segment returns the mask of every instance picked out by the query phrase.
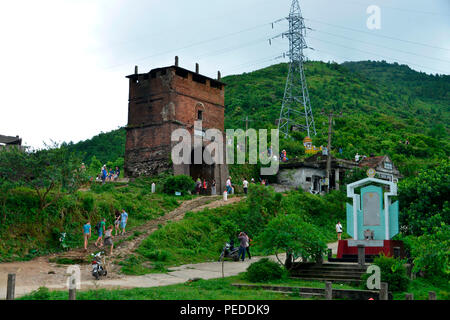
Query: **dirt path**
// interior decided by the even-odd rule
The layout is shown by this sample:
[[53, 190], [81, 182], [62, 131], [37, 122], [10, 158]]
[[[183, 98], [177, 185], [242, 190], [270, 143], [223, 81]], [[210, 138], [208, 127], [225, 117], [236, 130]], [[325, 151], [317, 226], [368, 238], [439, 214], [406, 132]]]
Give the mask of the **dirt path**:
[[[99, 249], [90, 244], [87, 254], [83, 249], [74, 249], [62, 254], [56, 254], [48, 256], [39, 257], [30, 261], [22, 262], [13, 262], [0, 264], [0, 299], [5, 299], [6, 295], [6, 291], [7, 277], [8, 273], [16, 273], [16, 296], [20, 296], [35, 290], [41, 286], [57, 289], [60, 288], [66, 288], [67, 275], [66, 271], [68, 266], [49, 262], [49, 259], [53, 259], [57, 257], [83, 260], [92, 252]], [[177, 221], [183, 219], [186, 212], [191, 211], [195, 212], [208, 208], [213, 208], [238, 202], [243, 199], [240, 197], [233, 197], [224, 202], [220, 196], [205, 196], [183, 202], [178, 208], [164, 215], [135, 228], [123, 236], [115, 237], [114, 242], [122, 241], [113, 252], [113, 256], [108, 260], [113, 260], [115, 263], [108, 266], [108, 281], [116, 281], [122, 279], [126, 283], [130, 277], [126, 277], [118, 273], [119, 267], [116, 262], [124, 258], [135, 250], [143, 240], [153, 232], [158, 229], [158, 225], [164, 225], [169, 221]], [[100, 282], [92, 281], [91, 266], [86, 264], [81, 264], [81, 276], [82, 284], [87, 286], [86, 288], [96, 288]], [[128, 239], [136, 231], [140, 232], [139, 236]]]

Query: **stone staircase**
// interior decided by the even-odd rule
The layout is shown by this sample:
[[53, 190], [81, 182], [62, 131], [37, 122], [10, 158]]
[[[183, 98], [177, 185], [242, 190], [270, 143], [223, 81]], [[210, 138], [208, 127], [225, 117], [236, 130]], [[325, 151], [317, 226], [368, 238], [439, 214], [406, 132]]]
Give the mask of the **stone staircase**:
[[[356, 255], [351, 255], [345, 254], [341, 257], [343, 258], [328, 258], [328, 261], [331, 262], [340, 262], [353, 263], [357, 263], [358, 261], [358, 256]], [[376, 255], [367, 255], [366, 253], [365, 257], [365, 261], [369, 263], [373, 262], [374, 257], [378, 256]]]
[[324, 262], [323, 264], [309, 263], [295, 263], [293, 267], [290, 271], [290, 276], [293, 278], [306, 280], [329, 281], [334, 282], [353, 283], [357, 284], [361, 282], [361, 275], [365, 273], [368, 265], [363, 268], [360, 268], [357, 263], [342, 263]]

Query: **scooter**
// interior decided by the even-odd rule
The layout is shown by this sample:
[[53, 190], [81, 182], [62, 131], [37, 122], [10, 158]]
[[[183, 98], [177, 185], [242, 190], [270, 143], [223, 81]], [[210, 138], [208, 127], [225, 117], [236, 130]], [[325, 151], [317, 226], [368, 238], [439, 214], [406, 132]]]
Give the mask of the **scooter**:
[[102, 257], [102, 252], [98, 252], [98, 253], [94, 255], [94, 253], [90, 254], [93, 256], [92, 265], [92, 274], [98, 281], [100, 276], [105, 276], [107, 275], [107, 271], [105, 267], [104, 266], [105, 262], [104, 261], [104, 257]]
[[220, 262], [221, 261], [225, 258], [230, 258], [234, 260], [232, 261], [238, 261], [239, 259], [239, 248], [237, 247], [235, 247], [229, 243], [226, 243], [223, 249], [218, 261]]

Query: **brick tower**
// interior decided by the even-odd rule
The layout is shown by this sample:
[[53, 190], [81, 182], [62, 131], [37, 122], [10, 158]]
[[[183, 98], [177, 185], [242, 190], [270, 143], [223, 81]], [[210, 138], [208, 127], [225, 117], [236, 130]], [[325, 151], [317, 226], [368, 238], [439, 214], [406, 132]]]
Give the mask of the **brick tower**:
[[213, 79], [200, 74], [197, 63], [195, 72], [182, 68], [178, 66], [178, 57], [175, 57], [175, 65], [154, 69], [147, 73], [139, 74], [136, 66], [134, 74], [127, 76], [129, 84], [128, 125], [127, 125], [124, 172], [126, 177], [131, 177], [155, 175], [167, 170], [173, 170], [174, 175], [183, 174], [192, 176], [194, 180], [199, 177], [208, 181], [209, 185], [213, 179], [216, 181], [218, 194], [223, 191], [228, 173], [227, 164], [191, 164], [173, 165], [171, 159], [172, 146], [177, 143], [171, 143], [171, 133], [178, 128], [186, 128], [194, 138], [194, 121], [201, 121], [203, 130], [212, 129], [218, 129], [224, 132], [224, 90], [225, 84], [220, 81], [220, 72], [217, 79]]

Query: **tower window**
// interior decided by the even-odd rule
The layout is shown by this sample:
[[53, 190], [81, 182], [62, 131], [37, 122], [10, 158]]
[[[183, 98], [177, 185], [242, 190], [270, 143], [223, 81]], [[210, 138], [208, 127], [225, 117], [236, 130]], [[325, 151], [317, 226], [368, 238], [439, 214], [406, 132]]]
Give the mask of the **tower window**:
[[197, 119], [199, 120], [203, 120], [203, 111], [199, 110], [197, 112]]

